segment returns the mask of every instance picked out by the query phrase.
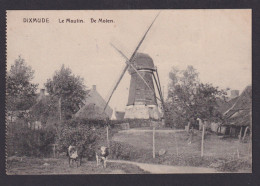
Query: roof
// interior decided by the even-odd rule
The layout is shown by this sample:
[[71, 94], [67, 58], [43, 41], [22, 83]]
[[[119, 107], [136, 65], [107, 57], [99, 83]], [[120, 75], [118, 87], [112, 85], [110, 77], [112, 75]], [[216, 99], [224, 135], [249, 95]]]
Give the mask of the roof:
[[33, 105], [32, 106], [30, 109], [30, 111], [32, 111], [33, 113], [42, 112], [38, 110], [40, 109], [39, 108], [43, 107], [41, 106], [45, 106], [50, 102], [51, 98], [50, 95], [48, 95], [37, 93], [36, 96], [36, 103]]
[[93, 103], [89, 103], [91, 104], [84, 105], [75, 115], [75, 117], [83, 119], [98, 120], [104, 120], [109, 118], [109, 116], [104, 112], [103, 108], [102, 108], [99, 106]]
[[[135, 57], [134, 63], [134, 67], [135, 66], [137, 70], [140, 69], [152, 69], [153, 71], [154, 67], [154, 64], [152, 59], [148, 54], [142, 53], [137, 53]], [[129, 68], [129, 73], [132, 74], [130, 73], [135, 73], [135, 71], [133, 69]]]
[[228, 123], [232, 125], [243, 126], [249, 126], [251, 121], [252, 100], [252, 86], [247, 86], [243, 91], [241, 95], [237, 98], [235, 102], [228, 110], [224, 112], [224, 116], [228, 121]]
[[244, 110], [249, 109], [247, 110], [251, 109], [252, 105], [251, 107], [252, 101], [252, 88], [251, 86], [247, 86], [243, 91], [242, 93], [235, 102], [224, 114], [225, 116], [229, 117], [235, 113], [236, 112], [240, 110]]
[[[77, 116], [78, 114], [78, 112], [80, 112], [84, 111], [84, 107], [86, 107], [88, 105], [93, 105], [93, 104], [100, 108], [101, 110], [102, 108], [102, 113], [106, 104], [106, 102], [103, 98], [98, 92], [97, 90], [93, 89], [87, 91], [87, 95], [84, 101], [83, 100], [84, 104], [84, 106], [74, 115]], [[110, 119], [111, 117], [113, 113], [113, 112], [112, 108], [108, 105], [106, 108], [105, 113]], [[86, 112], [88, 112], [87, 110]]]
[[223, 114], [230, 108], [232, 107], [239, 97], [236, 97], [228, 101], [224, 100], [219, 98], [218, 100], [217, 98], [217, 104], [219, 105], [218, 110]]

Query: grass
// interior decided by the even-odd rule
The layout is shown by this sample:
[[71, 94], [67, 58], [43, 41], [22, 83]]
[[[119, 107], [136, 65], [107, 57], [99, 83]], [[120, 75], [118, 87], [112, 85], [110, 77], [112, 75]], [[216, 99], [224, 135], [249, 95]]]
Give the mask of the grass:
[[123, 164], [107, 163], [106, 169], [101, 166], [97, 167], [95, 161], [87, 161], [83, 159], [82, 165], [77, 168], [75, 163], [70, 167], [69, 167], [67, 158], [45, 158], [47, 159], [41, 158], [31, 158], [25, 157], [23, 158], [18, 158], [7, 161], [7, 168], [6, 173], [9, 175], [26, 175], [59, 174], [130, 174], [128, 173], [145, 174], [149, 172], [144, 171], [136, 166], [127, 164]]
[[[113, 140], [122, 143], [131, 145], [134, 151], [143, 153], [135, 159], [131, 159], [134, 161], [150, 163], [155, 163], [171, 165], [186, 166], [190, 166], [213, 167], [218, 169], [222, 171], [240, 171], [251, 172], [251, 163], [249, 158], [248, 160], [248, 143], [239, 143], [237, 139], [232, 138], [220, 139], [217, 135], [209, 133], [205, 135], [204, 147], [204, 155], [205, 156], [201, 157], [201, 131], [196, 131], [193, 137], [192, 143], [188, 145], [188, 140], [189, 136], [187, 132], [183, 131], [184, 132], [172, 133], [155, 133], [155, 139], [156, 157], [154, 160], [152, 157], [152, 132], [132, 133], [118, 133], [114, 135]], [[157, 155], [160, 149], [165, 149], [166, 153], [161, 156]], [[238, 157], [238, 153], [239, 151], [239, 159]]]
[[[161, 164], [168, 165], [207, 167], [212, 167], [225, 172], [252, 172], [252, 163], [248, 156], [248, 143], [239, 143], [237, 139], [231, 138], [220, 139], [216, 134], [206, 134], [205, 138], [204, 155], [203, 157], [200, 156], [201, 150], [201, 132], [197, 131], [195, 133], [191, 144], [187, 144], [189, 136], [186, 131], [174, 133], [155, 133], [155, 138], [156, 158], [152, 158], [152, 132], [141, 132], [119, 133], [117, 131], [113, 131], [110, 136], [114, 142], [111, 141], [111, 145], [116, 142], [123, 145], [118, 150], [120, 155], [119, 158], [115, 158], [111, 152], [110, 159], [124, 159], [137, 162]], [[22, 158], [10, 158], [7, 162], [7, 174], [15, 175], [18, 174], [30, 175], [51, 174], [126, 174], [130, 173], [139, 174], [143, 174], [148, 173], [136, 166], [128, 164], [108, 163], [107, 168], [97, 167], [95, 161], [88, 161], [84, 158], [82, 165], [77, 168], [75, 164], [71, 167], [68, 166], [68, 161], [66, 157], [56, 158], [33, 158], [26, 157]], [[158, 153], [160, 149], [165, 149], [166, 153], [160, 156]]]
[[[151, 126], [147, 127], [143, 127], [137, 128], [133, 128], [131, 129], [140, 130], [151, 130], [154, 128]], [[157, 129], [162, 130], [175, 130], [173, 128], [167, 127], [157, 127]]]

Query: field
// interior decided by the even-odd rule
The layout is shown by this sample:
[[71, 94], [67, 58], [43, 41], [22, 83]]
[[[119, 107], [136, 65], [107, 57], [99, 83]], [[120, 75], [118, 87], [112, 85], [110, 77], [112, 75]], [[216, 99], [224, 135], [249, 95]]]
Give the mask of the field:
[[81, 166], [77, 168], [75, 162], [70, 168], [69, 166], [67, 158], [45, 158], [47, 159], [41, 158], [32, 158], [25, 157], [21, 158], [16, 158], [8, 161], [7, 172], [8, 175], [30, 175], [53, 174], [130, 174], [128, 173], [145, 174], [149, 172], [144, 171], [137, 166], [134, 165], [124, 164], [107, 163], [107, 168], [100, 167], [102, 166], [97, 167], [95, 161], [87, 161], [83, 159], [83, 162]]
[[[191, 144], [188, 144], [188, 133], [184, 131], [179, 131], [174, 133], [156, 132], [155, 135], [155, 140], [156, 158], [152, 159], [152, 131], [143, 130], [133, 131], [134, 132], [129, 131], [121, 132], [114, 135], [113, 140], [123, 143], [131, 145], [136, 153], [140, 152], [143, 153], [132, 161], [135, 161], [149, 163], [156, 163], [168, 165], [183, 166], [209, 167], [213, 167], [226, 172], [251, 172], [251, 164], [248, 151], [249, 145], [248, 143], [239, 143], [238, 139], [230, 138], [221, 139], [215, 134], [206, 133], [204, 144], [204, 156], [201, 157], [201, 131], [195, 131]], [[160, 156], [158, 152], [163, 149], [167, 152]]]
[[[149, 167], [152, 169], [160, 164], [161, 170], [166, 170], [166, 172], [158, 172], [167, 174], [167, 170], [172, 170], [172, 173], [186, 172], [196, 167], [195, 173], [199, 173], [200, 170], [215, 170], [218, 172], [252, 172], [251, 154], [249, 154], [249, 143], [238, 143], [238, 139], [228, 138], [223, 139], [212, 133], [206, 133], [204, 144], [204, 156], [201, 158], [201, 131], [195, 131], [191, 144], [188, 143], [189, 134], [183, 130], [170, 130], [160, 129], [155, 132], [155, 159], [152, 155], [152, 130], [149, 128], [138, 129], [134, 129], [119, 131], [111, 131], [110, 135], [111, 151], [109, 158], [111, 161], [107, 163], [107, 168], [97, 167], [95, 161], [88, 161], [85, 157], [81, 166], [77, 168], [75, 164], [69, 167], [67, 157], [64, 155], [59, 158], [45, 158], [21, 157], [9, 157], [7, 161], [7, 174], [15, 175], [16, 174], [22, 175], [57, 174], [140, 174], [155, 173], [154, 171], [150, 171]], [[120, 148], [116, 148], [118, 152], [113, 151], [114, 143], [120, 144]], [[117, 157], [115, 153], [120, 154]], [[167, 165], [169, 169], [164, 168]]]

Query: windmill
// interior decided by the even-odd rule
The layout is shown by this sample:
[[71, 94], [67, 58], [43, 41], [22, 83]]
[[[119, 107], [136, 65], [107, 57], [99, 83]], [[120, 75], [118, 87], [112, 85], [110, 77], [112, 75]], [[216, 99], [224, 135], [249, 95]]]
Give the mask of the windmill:
[[[126, 60], [126, 65], [120, 75], [118, 80], [113, 88], [105, 106], [104, 109], [105, 110], [112, 96], [119, 84], [124, 75], [127, 70], [131, 76], [128, 101], [124, 118], [128, 118], [135, 119], [133, 118], [144, 119], [150, 119], [148, 118], [156, 119], [160, 119], [162, 118], [158, 108], [158, 104], [157, 100], [159, 100], [162, 106], [162, 110], [164, 115], [164, 103], [161, 88], [160, 82], [157, 69], [154, 65], [152, 58], [147, 54], [142, 53], [138, 53], [138, 50], [143, 42], [146, 36], [159, 14], [158, 14], [153, 21], [138, 44], [130, 59], [120, 50], [112, 44], [111, 45], [116, 51], [120, 53], [122, 57]], [[157, 97], [155, 87], [153, 83], [155, 82], [158, 94]]]

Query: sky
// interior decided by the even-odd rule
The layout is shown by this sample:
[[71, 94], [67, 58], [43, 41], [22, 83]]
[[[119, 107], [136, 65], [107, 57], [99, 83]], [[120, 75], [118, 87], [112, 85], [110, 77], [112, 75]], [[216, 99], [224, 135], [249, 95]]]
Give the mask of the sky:
[[[71, 69], [74, 74], [83, 77], [85, 85], [90, 89], [93, 85], [97, 85], [97, 90], [106, 100], [125, 65], [125, 61], [120, 54], [111, 47], [110, 42], [121, 50], [129, 58], [156, 15], [161, 12], [140, 48], [139, 52], [146, 53], [151, 56], [158, 71], [162, 87], [166, 97], [169, 78], [168, 74], [173, 66], [181, 70], [185, 69], [188, 65], [192, 65], [199, 73], [200, 80], [204, 83], [210, 83], [223, 89], [228, 88], [242, 91], [246, 86], [251, 84], [252, 78], [251, 69], [252, 65], [251, 10], [247, 9], [198, 10], [176, 10], [97, 10], [57, 11], [7, 11], [7, 71], [20, 54], [35, 72], [33, 82], [39, 84], [39, 89], [44, 88], [44, 83], [54, 75], [55, 71], [60, 69], [63, 64]], [[113, 110], [124, 110], [127, 101], [130, 82], [130, 75], [126, 72], [109, 104]], [[24, 23], [23, 18], [49, 18], [49, 23]], [[64, 19], [81, 19], [84, 23], [59, 23]], [[114, 21], [111, 23], [99, 23], [100, 18]], [[97, 23], [91, 23], [91, 18], [96, 19]]]

